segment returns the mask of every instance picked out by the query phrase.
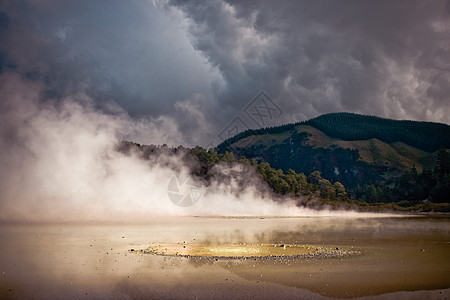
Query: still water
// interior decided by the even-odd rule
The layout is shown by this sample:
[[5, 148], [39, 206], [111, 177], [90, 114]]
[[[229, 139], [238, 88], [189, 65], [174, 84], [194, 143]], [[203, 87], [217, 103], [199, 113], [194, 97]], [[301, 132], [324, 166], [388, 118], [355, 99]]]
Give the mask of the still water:
[[[235, 298], [257, 297], [262, 298], [350, 298], [370, 296], [385, 298], [429, 298], [444, 299], [449, 296], [450, 278], [450, 218], [446, 216], [418, 216], [414, 217], [380, 217], [376, 218], [338, 217], [276, 218], [199, 218], [195, 217], [161, 218], [137, 224], [100, 223], [68, 224], [10, 224], [4, 223], [0, 225], [0, 299], [6, 299], [117, 299], [178, 298], [182, 299]], [[132, 249], [146, 249], [149, 245], [158, 243], [215, 244], [238, 243], [303, 244], [357, 249], [360, 255], [341, 258], [221, 260], [202, 258], [172, 257], [128, 252]]]

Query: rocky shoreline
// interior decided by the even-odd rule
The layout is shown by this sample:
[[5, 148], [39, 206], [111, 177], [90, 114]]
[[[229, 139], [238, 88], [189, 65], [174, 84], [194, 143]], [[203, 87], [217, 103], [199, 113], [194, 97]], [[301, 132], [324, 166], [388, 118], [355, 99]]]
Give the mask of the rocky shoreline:
[[[354, 249], [347, 249], [338, 247], [324, 246], [298, 245], [288, 245], [288, 247], [301, 247], [314, 249], [309, 253], [302, 254], [260, 255], [252, 255], [248, 256], [240, 255], [207, 255], [193, 254], [171, 253], [163, 251], [163, 246], [159, 245], [157, 246], [151, 246], [146, 249], [137, 250], [133, 249], [129, 249], [129, 253], [143, 254], [147, 254], [171, 257], [179, 257], [195, 259], [220, 260], [269, 260], [292, 259], [313, 259], [336, 258], [341, 258], [351, 256], [363, 255], [361, 251]], [[276, 244], [274, 244], [275, 248]]]

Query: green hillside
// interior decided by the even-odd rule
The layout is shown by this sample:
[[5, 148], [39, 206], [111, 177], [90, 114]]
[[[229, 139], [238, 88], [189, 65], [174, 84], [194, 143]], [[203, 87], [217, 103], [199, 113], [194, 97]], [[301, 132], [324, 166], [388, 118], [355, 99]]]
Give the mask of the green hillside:
[[225, 141], [215, 149], [219, 152], [231, 151], [239, 157], [243, 156], [256, 159], [263, 162], [269, 162], [272, 167], [286, 171], [290, 169], [308, 174], [314, 171], [320, 171], [323, 177], [333, 181], [338, 181], [349, 187], [354, 187], [359, 184], [363, 185], [367, 183], [384, 182], [388, 184], [394, 179], [414, 167], [419, 171], [434, 168], [434, 152], [442, 146], [450, 149], [450, 126], [438, 123], [406, 121], [400, 121], [347, 113], [335, 113], [320, 116], [311, 120], [275, 127], [243, 132]]
[[363, 140], [375, 138], [387, 143], [401, 142], [422, 150], [430, 152], [436, 151], [441, 147], [450, 148], [450, 126], [446, 124], [430, 122], [425, 122], [402, 120], [396, 120], [358, 114], [341, 112], [343, 113], [330, 113], [305, 121], [287, 124], [275, 127], [270, 127], [253, 130], [247, 130], [236, 135], [226, 140], [217, 146], [217, 150], [222, 150], [228, 145], [234, 144], [238, 140], [254, 135], [256, 136], [264, 134], [277, 134], [286, 132], [299, 125], [310, 125], [326, 134], [329, 137], [348, 141], [357, 140]]
[[330, 137], [349, 141], [352, 140], [365, 140], [374, 138], [382, 141], [386, 143], [401, 142], [425, 151], [433, 152], [442, 147], [450, 148], [450, 126], [440, 123], [399, 120], [386, 119], [373, 116], [368, 116], [350, 113], [332, 113], [319, 116], [306, 122], [308, 124], [320, 130]]

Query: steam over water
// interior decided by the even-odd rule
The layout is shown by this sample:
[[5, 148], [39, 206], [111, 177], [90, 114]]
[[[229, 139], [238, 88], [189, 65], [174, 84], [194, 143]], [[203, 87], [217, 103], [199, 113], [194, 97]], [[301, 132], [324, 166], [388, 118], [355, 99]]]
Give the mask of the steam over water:
[[[324, 211], [319, 212], [296, 207], [293, 202], [285, 199], [282, 204], [273, 201], [262, 181], [257, 178], [251, 179], [255, 174], [240, 174], [240, 167], [234, 167], [237, 177], [225, 184], [220, 181], [213, 181], [197, 204], [190, 207], [178, 207], [168, 200], [167, 183], [179, 172], [190, 172], [179, 158], [162, 155], [158, 158], [157, 163], [151, 164], [135, 155], [125, 155], [116, 151], [117, 144], [123, 140], [157, 144], [168, 143], [173, 145], [182, 139], [173, 120], [164, 118], [135, 121], [117, 107], [108, 107], [109, 112], [95, 108], [88, 97], [81, 94], [60, 101], [42, 100], [42, 90], [38, 84], [25, 81], [14, 75], [3, 74], [0, 78], [0, 88], [6, 99], [0, 105], [0, 163], [2, 167], [0, 172], [0, 220], [29, 220], [33, 221], [70, 220], [143, 220], [156, 215], [325, 215], [332, 213]], [[236, 187], [241, 179], [245, 176], [246, 184], [244, 189], [236, 193]], [[176, 170], [164, 166], [168, 165], [177, 165]]]

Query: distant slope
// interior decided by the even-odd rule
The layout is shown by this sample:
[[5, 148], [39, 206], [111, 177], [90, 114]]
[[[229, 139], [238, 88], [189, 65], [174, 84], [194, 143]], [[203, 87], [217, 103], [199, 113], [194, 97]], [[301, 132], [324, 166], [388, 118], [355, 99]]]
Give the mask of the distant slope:
[[368, 116], [350, 113], [332, 113], [319, 116], [306, 122], [308, 124], [320, 130], [330, 137], [346, 140], [365, 140], [375, 138], [386, 143], [401, 142], [420, 149], [430, 152], [436, 151], [442, 146], [450, 149], [450, 126], [442, 123], [424, 122], [386, 119], [373, 116]]
[[299, 125], [295, 128], [300, 132], [305, 132], [309, 134], [306, 144], [315, 147], [324, 148], [328, 149], [336, 146], [345, 149], [357, 150], [359, 155], [359, 160], [367, 163], [376, 165], [380, 167], [386, 167], [403, 170], [410, 169], [414, 166], [421, 171], [425, 167], [432, 168], [431, 161], [426, 160], [430, 155], [430, 153], [408, 145], [402, 142], [396, 142], [389, 144], [375, 138], [371, 138], [366, 140], [359, 140], [347, 141], [339, 139], [333, 139], [326, 135], [321, 131], [309, 125]]
[[397, 142], [401, 142], [422, 150], [429, 152], [437, 151], [441, 147], [450, 148], [450, 126], [442, 123], [412, 121], [404, 120], [396, 120], [358, 114], [341, 112], [343, 113], [330, 113], [305, 121], [287, 124], [275, 127], [271, 127], [254, 130], [247, 130], [236, 135], [226, 140], [217, 146], [217, 149], [222, 149], [225, 145], [234, 143], [238, 140], [252, 135], [269, 134], [276, 134], [288, 131], [299, 125], [309, 125], [318, 129], [330, 137], [345, 140], [362, 140], [374, 138], [387, 143]]
[[286, 170], [290, 169], [307, 174], [316, 170], [320, 171], [325, 178], [334, 181], [339, 181], [350, 187], [360, 184], [379, 181], [388, 182], [414, 166], [419, 170], [433, 167], [434, 153], [441, 145], [450, 149], [450, 126], [444, 124], [425, 122], [399, 121], [346, 113], [337, 113], [324, 115], [308, 121], [240, 133], [234, 137], [225, 141], [215, 149], [219, 152], [232, 151], [238, 156], [242, 156], [268, 162], [274, 167]]

